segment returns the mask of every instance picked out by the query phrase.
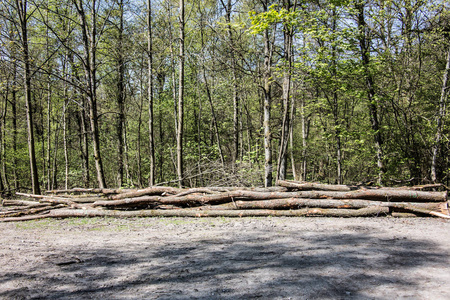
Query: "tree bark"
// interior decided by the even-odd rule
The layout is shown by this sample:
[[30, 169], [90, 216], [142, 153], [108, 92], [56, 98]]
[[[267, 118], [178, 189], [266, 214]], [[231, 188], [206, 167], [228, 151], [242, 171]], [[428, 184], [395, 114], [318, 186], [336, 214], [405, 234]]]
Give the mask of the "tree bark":
[[446, 113], [446, 103], [448, 91], [448, 80], [450, 68], [450, 45], [447, 54], [447, 58], [446, 65], [443, 76], [443, 81], [442, 85], [440, 98], [439, 103], [439, 108], [436, 125], [436, 134], [434, 142], [432, 149], [431, 174], [431, 179], [433, 182], [437, 182], [437, 173], [436, 168], [438, 155], [440, 147], [440, 143], [442, 138], [443, 125], [443, 121], [445, 117]]
[[233, 143], [234, 147], [232, 154], [232, 166], [234, 171], [236, 163], [238, 159], [239, 155], [239, 138], [240, 134], [239, 121], [239, 104], [238, 88], [237, 67], [237, 63], [234, 51], [234, 41], [233, 32], [231, 24], [231, 18], [232, 2], [231, 0], [227, 0], [226, 6], [223, 1], [221, 1], [226, 13], [225, 12], [225, 17], [227, 24], [227, 28], [229, 47], [230, 51], [229, 53], [231, 62], [232, 72], [233, 113]]
[[179, 189], [170, 187], [148, 187], [150, 188], [142, 189], [140, 190], [127, 192], [116, 195], [111, 196], [110, 199], [116, 200], [128, 198], [137, 197], [147, 195], [164, 195], [168, 194], [173, 195], [179, 193], [180, 191]]
[[302, 182], [290, 181], [282, 180], [278, 180], [276, 185], [280, 186], [293, 189], [302, 190], [313, 190], [334, 191], [349, 191], [358, 189], [358, 186], [340, 185], [321, 184], [319, 183]]
[[89, 102], [89, 117], [90, 121], [93, 150], [94, 159], [96, 168], [97, 178], [99, 188], [106, 188], [106, 183], [101, 153], [100, 150], [100, 143], [97, 106], [97, 81], [96, 77], [97, 63], [96, 59], [97, 49], [97, 28], [96, 23], [97, 17], [96, 4], [96, 0], [92, 0], [90, 18], [86, 16], [82, 0], [73, 0], [78, 14], [81, 26], [84, 50], [84, 60], [83, 64], [85, 69], [85, 74], [87, 82], [87, 94]]
[[30, 60], [28, 42], [28, 32], [27, 23], [29, 17], [27, 11], [28, 5], [27, 0], [16, 0], [16, 5], [20, 23], [21, 37], [22, 55], [24, 66], [24, 92], [26, 108], [27, 124], [28, 150], [30, 167], [32, 190], [33, 194], [39, 194], [41, 193], [38, 176], [37, 164], [36, 160], [33, 121], [33, 116], [31, 88], [31, 79]]
[[185, 51], [185, 7], [184, 0], [180, 0], [179, 31], [179, 74], [178, 107], [178, 111], [177, 115], [178, 119], [177, 126], [178, 126], [177, 135], [177, 175], [180, 189], [184, 184], [183, 178], [184, 174], [183, 155], [183, 146], [184, 124], [184, 73]]
[[374, 139], [376, 152], [378, 171], [378, 176], [377, 183], [381, 186], [383, 183], [384, 167], [383, 158], [382, 139], [378, 117], [378, 106], [375, 97], [375, 93], [373, 76], [370, 70], [370, 41], [367, 33], [368, 29], [365, 19], [364, 4], [363, 2], [357, 2], [356, 7], [358, 14], [357, 18], [359, 34], [359, 42], [360, 46], [361, 60], [364, 72], [369, 112]]
[[421, 203], [407, 202], [397, 203], [377, 201], [356, 199], [343, 200], [337, 199], [310, 199], [288, 198], [283, 199], [279, 199], [255, 201], [242, 201], [240, 200], [225, 204], [210, 207], [210, 208], [217, 207], [217, 209], [223, 209], [227, 208], [232, 209], [297, 209], [306, 207], [315, 208], [325, 208], [348, 209], [356, 209], [376, 206], [379, 207], [384, 207], [399, 208], [407, 210], [422, 209], [437, 211], [446, 210], [447, 203], [443, 202], [433, 203]]
[[[264, 81], [263, 93], [264, 95], [264, 111], [263, 115], [264, 139], [265, 167], [264, 186], [268, 187], [272, 186], [273, 175], [272, 174], [273, 169], [272, 162], [272, 157], [271, 140], [272, 136], [270, 124], [271, 115], [271, 78], [272, 48], [270, 45], [269, 32], [267, 28], [264, 32], [264, 75], [263, 73]], [[266, 2], [263, 8], [267, 11], [268, 7]]]
[[[196, 206], [208, 204], [220, 204], [230, 202], [237, 200], [244, 200], [248, 201], [255, 200], [266, 200], [291, 198], [322, 199], [338, 199], [342, 200], [351, 199], [357, 199], [378, 201], [397, 202], [405, 201], [414, 202], [447, 202], [447, 192], [429, 192], [405, 190], [385, 189], [377, 190], [359, 190], [348, 192], [324, 191], [279, 192], [262, 192], [239, 190], [215, 194], [202, 195], [196, 194], [191, 194], [183, 196], [166, 196], [162, 197], [148, 196], [142, 196], [138, 199], [132, 200], [141, 203], [146, 202], [155, 202], [165, 204], [187, 206]], [[108, 201], [109, 205], [121, 205], [121, 202]], [[124, 199], [123, 194], [116, 198]], [[134, 195], [146, 195], [138, 192]]]
[[150, 162], [149, 179], [149, 186], [153, 186], [155, 183], [155, 155], [154, 132], [154, 104], [153, 81], [153, 49], [152, 26], [152, 5], [151, 0], [147, 0], [147, 10], [148, 8], [147, 17], [147, 25], [148, 29], [147, 33], [148, 45], [148, 81], [149, 121], [149, 145], [150, 153], [149, 158]]
[[[286, 179], [287, 166], [288, 146], [290, 131], [290, 124], [291, 120], [290, 115], [291, 111], [290, 106], [291, 74], [292, 70], [292, 60], [293, 34], [293, 30], [292, 26], [288, 24], [284, 24], [283, 32], [284, 34], [284, 55], [283, 53], [284, 65], [282, 87], [283, 116], [280, 143], [277, 165], [277, 180], [282, 180]], [[284, 0], [284, 9], [290, 12], [291, 6], [290, 0]]]
[[117, 78], [117, 93], [118, 115], [116, 127], [117, 131], [118, 145], [118, 155], [117, 168], [118, 186], [121, 187], [124, 185], [124, 152], [125, 146], [124, 141], [125, 129], [124, 131], [125, 121], [125, 92], [124, 81], [125, 71], [124, 48], [124, 23], [123, 16], [124, 12], [123, 5], [123, 0], [119, 0], [118, 3], [119, 14], [118, 35], [118, 43], [116, 48]]
[[137, 217], [252, 217], [275, 216], [288, 216], [292, 217], [307, 216], [348, 217], [386, 216], [389, 212], [389, 208], [385, 207], [370, 207], [366, 208], [353, 210], [339, 209], [322, 209], [318, 208], [294, 210], [214, 210], [183, 210], [179, 209], [171, 210], [151, 210], [129, 211], [93, 210], [75, 210], [65, 209], [53, 210], [45, 214], [28, 216], [22, 217], [0, 218], [0, 222], [26, 221], [47, 218], [62, 218], [85, 217], [116, 217], [120, 218]]

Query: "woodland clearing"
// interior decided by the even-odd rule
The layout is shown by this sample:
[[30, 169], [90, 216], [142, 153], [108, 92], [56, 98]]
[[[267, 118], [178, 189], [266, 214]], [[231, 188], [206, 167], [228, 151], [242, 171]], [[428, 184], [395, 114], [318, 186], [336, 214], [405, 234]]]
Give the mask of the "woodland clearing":
[[46, 219], [15, 223], [0, 223], [0, 264], [0, 299], [263, 299], [450, 299], [450, 245], [450, 220], [437, 218], [305, 218], [301, 217], [227, 218], [119, 218], [94, 218]]

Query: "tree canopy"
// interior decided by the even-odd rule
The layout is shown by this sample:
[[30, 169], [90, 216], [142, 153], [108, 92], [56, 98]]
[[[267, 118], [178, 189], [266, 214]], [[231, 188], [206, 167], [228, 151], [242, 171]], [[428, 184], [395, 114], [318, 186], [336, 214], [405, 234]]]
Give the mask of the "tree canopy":
[[231, 185], [246, 186], [272, 185], [277, 178], [332, 183], [371, 183], [385, 185], [404, 183], [449, 182], [449, 155], [448, 74], [450, 67], [450, 9], [448, 1], [405, 0], [399, 1], [359, 0], [276, 1], [262, 0], [196, 0], [192, 1], [152, 0], [5, 0], [0, 3], [0, 190], [39, 190], [66, 187], [139, 187], [159, 184], [190, 187]]

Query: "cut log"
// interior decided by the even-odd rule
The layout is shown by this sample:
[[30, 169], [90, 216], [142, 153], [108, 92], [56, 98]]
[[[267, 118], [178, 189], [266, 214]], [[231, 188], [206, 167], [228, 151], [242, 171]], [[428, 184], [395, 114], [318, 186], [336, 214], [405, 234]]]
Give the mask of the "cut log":
[[185, 196], [191, 194], [215, 194], [220, 193], [212, 190], [208, 188], [192, 188], [187, 190], [186, 190], [179, 193], [174, 196], [178, 197]]
[[[447, 203], [399, 203], [376, 201], [357, 199], [340, 200], [338, 199], [310, 199], [288, 198], [286, 199], [279, 199], [255, 201], [243, 201], [239, 200], [216, 206], [219, 209], [295, 209], [307, 207], [327, 208], [354, 209], [376, 206], [385, 207], [395, 207], [407, 209], [408, 207], [412, 207], [429, 210], [435, 210], [444, 213], [448, 211], [447, 207]], [[214, 209], [215, 205], [210, 207]]]
[[286, 192], [289, 190], [285, 187], [277, 186], [274, 186], [270, 187], [208, 187], [209, 190], [216, 192], [229, 192], [241, 190], [245, 191], [266, 192]]
[[36, 208], [29, 209], [25, 209], [18, 211], [0, 213], [0, 219], [2, 218], [19, 217], [27, 215], [34, 215], [38, 213], [47, 212], [53, 209], [59, 209], [65, 207], [65, 205], [54, 205], [56, 206], [51, 206]]
[[32, 198], [36, 199], [40, 199], [39, 201], [41, 202], [55, 204], [64, 204], [69, 206], [73, 208], [85, 208], [85, 207], [73, 201], [69, 198], [65, 198], [52, 196], [40, 195], [32, 194], [20, 193], [16, 193], [16, 195]]
[[291, 189], [304, 190], [304, 191], [311, 190], [334, 191], [347, 191], [356, 190], [360, 187], [356, 186], [342, 185], [335, 185], [325, 184], [306, 182], [293, 181], [283, 180], [279, 180], [275, 183], [279, 186], [284, 187]]
[[447, 190], [448, 192], [449, 188], [443, 184], [425, 184], [427, 185], [422, 185], [410, 187], [403, 187], [406, 189], [420, 190], [437, 189], [441, 188]]
[[141, 197], [129, 198], [117, 200], [115, 200], [97, 201], [92, 204], [92, 207], [99, 207], [99, 206], [107, 208], [134, 207], [138, 207], [147, 206], [153, 204], [158, 204], [161, 197], [157, 196], [143, 196]]
[[148, 188], [134, 191], [110, 196], [109, 198], [113, 200], [117, 200], [129, 198], [138, 197], [146, 195], [162, 195], [169, 194], [174, 195], [178, 194], [183, 191], [182, 190], [177, 188], [167, 187], [150, 187]]
[[127, 211], [103, 210], [77, 210], [63, 209], [51, 211], [48, 214], [9, 218], [0, 218], [0, 221], [4, 222], [33, 220], [47, 218], [60, 218], [83, 217], [117, 217], [121, 218], [136, 217], [226, 217], [252, 217], [275, 216], [288, 216], [292, 217], [307, 216], [347, 217], [386, 216], [389, 212], [388, 208], [382, 207], [371, 207], [360, 209], [322, 209], [318, 208], [294, 210], [180, 210], [149, 210]]
[[176, 197], [172, 196], [159, 198], [161, 203], [177, 205], [187, 204], [191, 205], [198, 204], [216, 204], [230, 202], [235, 199], [238, 200], [264, 200], [288, 198], [331, 199], [359, 199], [398, 202], [399, 201], [424, 202], [447, 202], [447, 192], [433, 192], [394, 190], [382, 189], [384, 190], [359, 190], [348, 192], [322, 191], [281, 192], [273, 192], [235, 191], [213, 195], [189, 195], [181, 197]]
[[46, 191], [46, 193], [51, 194], [83, 194], [87, 193], [96, 194], [115, 194], [126, 193], [131, 192], [137, 190], [135, 189], [110, 189], [90, 188], [74, 188], [72, 189], [52, 190]]
[[3, 200], [2, 203], [3, 206], [25, 206], [29, 208], [34, 207], [41, 207], [51, 205], [48, 203], [42, 203], [34, 201], [20, 200]]
[[393, 211], [390, 213], [392, 217], [401, 218], [413, 218], [421, 216], [421, 214], [402, 212]]

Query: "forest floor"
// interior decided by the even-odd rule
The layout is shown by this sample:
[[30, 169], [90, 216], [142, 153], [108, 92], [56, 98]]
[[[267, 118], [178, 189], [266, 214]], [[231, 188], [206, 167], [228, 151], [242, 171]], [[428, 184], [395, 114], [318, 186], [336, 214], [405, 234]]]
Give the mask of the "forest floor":
[[450, 299], [450, 221], [436, 218], [413, 218], [407, 219], [385, 218], [276, 218], [149, 218], [117, 219], [109, 218], [44, 220], [15, 223], [0, 223], [0, 299], [274, 299]]

